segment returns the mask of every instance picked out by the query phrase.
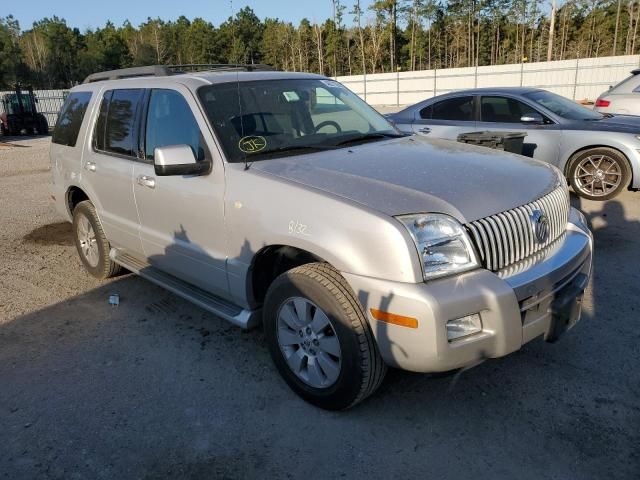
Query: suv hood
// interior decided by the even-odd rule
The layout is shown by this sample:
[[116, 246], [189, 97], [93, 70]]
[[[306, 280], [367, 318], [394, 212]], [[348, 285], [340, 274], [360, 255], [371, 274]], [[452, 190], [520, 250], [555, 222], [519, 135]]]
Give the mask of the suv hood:
[[392, 216], [413, 213], [446, 213], [465, 223], [528, 203], [551, 191], [559, 181], [554, 167], [532, 159], [483, 147], [477, 147], [446, 140], [427, 140], [417, 136], [379, 141], [357, 146], [302, 155], [255, 162], [251, 168], [339, 196]]

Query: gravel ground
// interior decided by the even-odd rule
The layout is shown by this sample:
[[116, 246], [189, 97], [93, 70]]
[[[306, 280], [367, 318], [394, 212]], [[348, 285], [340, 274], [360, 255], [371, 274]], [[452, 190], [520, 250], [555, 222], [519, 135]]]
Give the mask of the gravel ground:
[[[591, 219], [596, 240], [595, 275], [586, 296], [582, 321], [556, 345], [535, 341], [506, 358], [488, 361], [462, 375], [454, 385], [451, 377], [436, 377], [392, 371], [377, 394], [355, 409], [341, 413], [324, 412], [308, 405], [291, 393], [272, 366], [260, 330], [245, 333], [144, 280], [129, 275], [101, 283], [84, 273], [73, 247], [70, 228], [55, 213], [48, 198], [47, 138], [0, 144], [0, 438], [0, 479], [238, 478], [367, 478], [584, 479], [631, 479], [640, 477], [640, 356], [638, 327], [640, 271], [640, 193], [627, 193], [605, 204], [575, 201]], [[122, 295], [119, 308], [107, 305], [110, 292]]]

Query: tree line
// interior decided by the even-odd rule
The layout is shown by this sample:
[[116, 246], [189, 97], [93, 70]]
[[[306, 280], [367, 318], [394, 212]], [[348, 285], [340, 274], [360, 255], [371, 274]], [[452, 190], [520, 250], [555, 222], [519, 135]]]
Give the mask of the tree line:
[[41, 19], [24, 31], [12, 16], [0, 17], [0, 87], [6, 87], [18, 80], [42, 88], [65, 88], [80, 82], [89, 73], [132, 66], [160, 64], [265, 63], [282, 70], [310, 71], [332, 76], [410, 70], [459, 67], [581, 58], [639, 53], [638, 26], [640, 19], [640, 0], [567, 0], [563, 2], [530, 0], [378, 0], [365, 8], [359, 0], [350, 9], [340, 0], [330, 0], [333, 14], [322, 23], [313, 23], [304, 18], [298, 25], [273, 18], [259, 19], [250, 7], [243, 8], [217, 27], [202, 18], [169, 20], [151, 18], [136, 27], [127, 21], [119, 27], [108, 21], [103, 27], [82, 32], [57, 17]]

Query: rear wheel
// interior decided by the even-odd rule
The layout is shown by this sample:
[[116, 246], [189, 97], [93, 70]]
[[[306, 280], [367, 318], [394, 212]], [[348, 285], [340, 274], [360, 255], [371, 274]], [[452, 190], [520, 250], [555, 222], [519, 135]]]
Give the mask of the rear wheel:
[[626, 157], [616, 150], [610, 148], [602, 147], [581, 152], [575, 155], [570, 165], [568, 175], [571, 186], [579, 196], [592, 200], [607, 200], [615, 197], [628, 186], [631, 176], [630, 168]]
[[37, 128], [38, 132], [36, 132], [40, 135], [48, 135], [49, 131], [48, 122], [45, 116], [39, 113], [38, 118], [38, 124]]
[[327, 264], [315, 263], [301, 266], [284, 273], [275, 280], [268, 291], [263, 316], [265, 335], [272, 358], [280, 373], [292, 390], [310, 403], [325, 409], [336, 410], [348, 408], [365, 399], [379, 387], [386, 372], [386, 366], [383, 362], [363, 311], [353, 292], [341, 275]]
[[109, 255], [110, 249], [110, 245], [105, 235], [94, 207], [92, 203], [87, 200], [79, 203], [73, 210], [73, 227], [75, 244], [81, 260], [86, 270], [93, 276], [100, 279], [105, 279], [116, 275], [121, 272], [121, 267], [110, 259]]
[[12, 130], [11, 129], [6, 123], [2, 123], [0, 126], [2, 135], [5, 136], [9, 136], [13, 134]]

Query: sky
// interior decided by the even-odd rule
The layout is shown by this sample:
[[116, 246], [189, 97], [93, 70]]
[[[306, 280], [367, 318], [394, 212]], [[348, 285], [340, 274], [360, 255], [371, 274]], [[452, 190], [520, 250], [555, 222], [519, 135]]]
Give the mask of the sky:
[[[57, 16], [65, 19], [70, 27], [76, 27], [83, 31], [87, 29], [103, 26], [109, 20], [119, 26], [127, 19], [136, 26], [150, 17], [159, 17], [164, 20], [174, 20], [182, 14], [190, 19], [201, 17], [217, 26], [228, 18], [231, 14], [246, 6], [251, 7], [259, 18], [271, 17], [297, 24], [301, 19], [306, 17], [311, 21], [322, 21], [332, 16], [332, 0], [232, 0], [129, 0], [3, 0], [0, 9], [0, 18], [12, 14], [19, 22], [22, 30], [29, 29], [34, 21], [47, 17]], [[353, 0], [343, 0], [347, 12], [352, 9]], [[374, 0], [360, 0], [363, 11]], [[351, 24], [351, 15], [345, 15], [345, 24]]]

